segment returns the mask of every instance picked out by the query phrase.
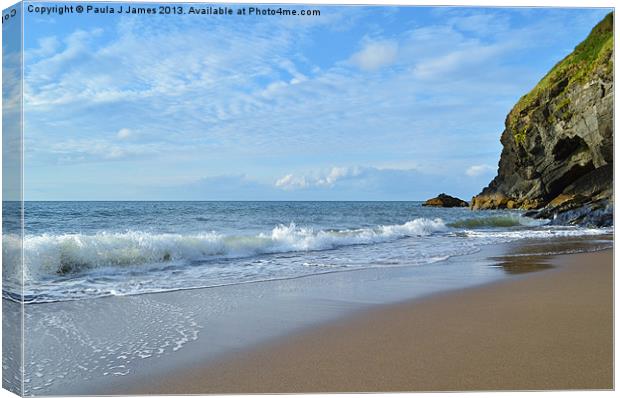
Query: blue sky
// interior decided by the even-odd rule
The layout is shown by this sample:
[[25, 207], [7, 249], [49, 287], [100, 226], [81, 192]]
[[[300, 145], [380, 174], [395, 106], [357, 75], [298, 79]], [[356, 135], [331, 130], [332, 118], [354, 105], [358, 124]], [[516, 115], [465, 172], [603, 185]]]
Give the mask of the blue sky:
[[470, 199], [494, 177], [501, 148], [499, 141], [507, 111], [557, 62], [570, 52], [609, 10], [599, 9], [546, 9], [379, 7], [320, 7], [321, 17], [69, 15], [53, 16], [25, 15], [25, 197], [29, 200], [418, 200], [444, 192]]

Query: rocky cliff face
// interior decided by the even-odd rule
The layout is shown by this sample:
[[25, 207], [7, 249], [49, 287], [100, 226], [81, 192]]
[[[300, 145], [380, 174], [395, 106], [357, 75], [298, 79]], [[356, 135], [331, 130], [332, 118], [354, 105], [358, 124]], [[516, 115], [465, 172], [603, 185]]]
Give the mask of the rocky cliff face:
[[[530, 215], [557, 219], [567, 223], [583, 223], [608, 224], [612, 218], [613, 186], [613, 66], [614, 43], [613, 38], [613, 14], [609, 14], [593, 29], [589, 36], [551, 70], [530, 93], [521, 98], [506, 118], [505, 129], [500, 139], [503, 146], [497, 176], [481, 193], [473, 198], [471, 203], [473, 209], [508, 208], [543, 209]], [[569, 212], [561, 217], [557, 214]], [[601, 213], [593, 219], [591, 215]]]

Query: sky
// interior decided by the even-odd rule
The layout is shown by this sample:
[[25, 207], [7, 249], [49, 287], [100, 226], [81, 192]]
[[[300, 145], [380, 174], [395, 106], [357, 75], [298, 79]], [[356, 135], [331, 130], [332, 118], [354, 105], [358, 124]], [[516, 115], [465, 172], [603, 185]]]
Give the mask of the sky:
[[531, 89], [546, 72], [574, 48], [609, 10], [597, 9], [312, 6], [286, 5], [286, 9], [319, 9], [321, 16], [255, 16], [71, 14], [45, 16], [25, 12], [24, 71], [25, 200], [423, 200], [443, 192], [469, 200], [494, 178], [501, 149], [499, 140], [507, 113], [519, 98]]

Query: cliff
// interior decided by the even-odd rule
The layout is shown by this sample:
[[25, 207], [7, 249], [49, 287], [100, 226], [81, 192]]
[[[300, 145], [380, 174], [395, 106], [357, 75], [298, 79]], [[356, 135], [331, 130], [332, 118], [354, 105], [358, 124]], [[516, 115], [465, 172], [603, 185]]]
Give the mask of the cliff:
[[607, 225], [613, 222], [613, 60], [614, 49], [613, 28], [613, 14], [611, 13], [595, 26], [587, 38], [575, 48], [573, 52], [556, 64], [531, 92], [522, 97], [506, 117], [505, 128], [501, 137], [503, 148], [499, 163], [498, 174], [482, 192], [473, 198], [471, 204], [473, 209], [514, 208], [539, 210], [528, 214], [532, 216], [550, 218], [562, 223]]

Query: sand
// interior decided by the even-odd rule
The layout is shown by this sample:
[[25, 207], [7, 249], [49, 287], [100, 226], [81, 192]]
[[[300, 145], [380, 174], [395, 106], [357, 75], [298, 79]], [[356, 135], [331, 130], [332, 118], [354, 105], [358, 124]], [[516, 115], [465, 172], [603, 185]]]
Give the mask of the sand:
[[382, 306], [247, 350], [233, 354], [214, 362], [205, 362], [146, 382], [132, 389], [132, 393], [287, 393], [310, 392], [413, 391], [583, 389], [613, 389], [613, 252], [607, 249], [603, 252], [557, 256], [551, 260], [551, 268], [504, 279], [498, 282], [393, 305]]

